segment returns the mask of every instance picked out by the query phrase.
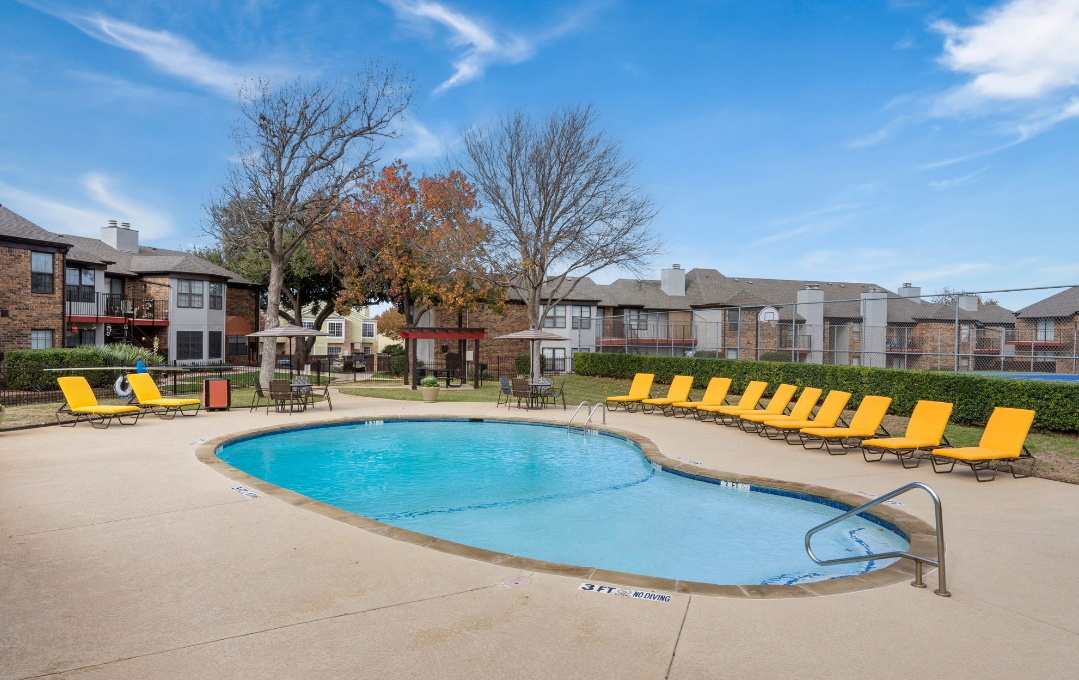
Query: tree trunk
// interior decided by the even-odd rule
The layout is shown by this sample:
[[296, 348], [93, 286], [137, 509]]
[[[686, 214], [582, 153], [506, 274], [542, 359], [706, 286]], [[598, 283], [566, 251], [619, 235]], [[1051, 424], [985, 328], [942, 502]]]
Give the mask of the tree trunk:
[[[294, 368], [297, 372], [301, 371], [306, 364], [315, 339], [314, 336], [296, 338], [295, 351], [295, 359], [297, 364]], [[297, 291], [293, 307], [293, 316], [296, 325], [303, 326], [303, 297], [301, 291]]]
[[[280, 297], [284, 273], [284, 263], [277, 257], [271, 257], [267, 296], [266, 328], [275, 328], [279, 326]], [[270, 380], [275, 377], [277, 342], [275, 338], [262, 338], [262, 358], [260, 370], [260, 380], [264, 387], [268, 388]]]
[[[530, 329], [539, 329], [542, 323], [541, 319], [539, 295], [539, 290], [533, 290], [528, 303], [528, 312]], [[542, 373], [540, 361], [538, 357], [540, 350], [538, 341], [529, 341], [530, 373], [532, 381], [535, 382], [542, 378]]]

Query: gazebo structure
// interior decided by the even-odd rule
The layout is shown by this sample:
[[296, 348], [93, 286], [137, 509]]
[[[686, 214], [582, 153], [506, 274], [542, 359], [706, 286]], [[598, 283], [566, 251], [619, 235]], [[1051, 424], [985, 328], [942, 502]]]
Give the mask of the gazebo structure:
[[408, 374], [410, 378], [411, 388], [416, 389], [419, 383], [417, 360], [417, 339], [431, 339], [437, 341], [459, 341], [462, 371], [465, 365], [464, 356], [464, 350], [469, 340], [473, 340], [473, 387], [478, 389], [480, 385], [480, 373], [479, 356], [480, 340], [485, 336], [485, 329], [477, 328], [429, 327], [425, 328], [417, 327], [408, 327], [399, 329], [398, 333], [405, 341], [409, 364]]

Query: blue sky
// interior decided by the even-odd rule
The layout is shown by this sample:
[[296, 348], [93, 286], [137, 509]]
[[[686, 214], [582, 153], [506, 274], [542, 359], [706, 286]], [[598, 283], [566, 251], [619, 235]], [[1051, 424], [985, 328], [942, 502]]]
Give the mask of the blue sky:
[[414, 106], [382, 160], [401, 156], [414, 167], [433, 167], [467, 127], [519, 106], [539, 115], [561, 105], [591, 102], [630, 156], [640, 161], [638, 180], [661, 209], [655, 224], [668, 240], [667, 252], [654, 264], [714, 267], [729, 275], [872, 281], [893, 289], [905, 280], [932, 291], [944, 286], [971, 290], [1023, 285], [1075, 284], [1079, 277], [1079, 0], [1012, 0], [1008, 2], [805, 2], [758, 0], [672, 3], [603, 1], [523, 3], [401, 0], [338, 2], [49, 2], [0, 0], [0, 202], [49, 229], [93, 235], [108, 218], [130, 221], [150, 244], [172, 247], [201, 242], [202, 206], [230, 163], [235, 83], [246, 77], [326, 79], [352, 74], [373, 56], [415, 71]]

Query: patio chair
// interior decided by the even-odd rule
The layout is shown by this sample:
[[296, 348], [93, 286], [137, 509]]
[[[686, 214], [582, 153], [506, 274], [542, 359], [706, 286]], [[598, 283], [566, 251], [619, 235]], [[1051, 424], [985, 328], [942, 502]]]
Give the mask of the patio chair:
[[628, 395], [611, 396], [606, 398], [605, 403], [608, 410], [613, 411], [617, 410], [618, 405], [622, 405], [626, 411], [632, 412], [643, 399], [649, 398], [652, 384], [654, 380], [654, 374], [638, 373], [634, 376]]
[[[900, 437], [878, 438], [864, 440], [860, 443], [864, 459], [868, 462], [879, 462], [887, 454], [896, 455], [904, 468], [911, 469], [920, 466], [920, 457], [941, 446], [942, 440], [945, 446], [951, 446], [944, 434], [953, 407], [952, 403], [920, 400], [915, 406], [904, 435]], [[871, 458], [874, 453], [877, 457]]]
[[805, 387], [802, 391], [788, 415], [765, 414], [760, 412], [739, 414], [739, 424], [742, 429], [748, 432], [755, 432], [764, 437], [764, 422], [771, 420], [804, 420], [810, 417], [822, 393], [821, 389], [813, 387]]
[[508, 376], [500, 376], [500, 390], [498, 396], [498, 400], [496, 403], [496, 409], [502, 402], [504, 397], [508, 407], [513, 395], [513, 390]]
[[694, 378], [691, 376], [676, 375], [672, 380], [666, 397], [658, 398], [649, 398], [641, 401], [641, 405], [643, 413], [653, 413], [658, 406], [666, 416], [669, 410], [673, 411], [672, 405], [677, 402], [683, 402], [688, 400], [689, 394], [692, 387]]
[[[56, 379], [65, 399], [65, 403], [56, 412], [57, 424], [74, 427], [78, 422], [89, 422], [93, 428], [107, 429], [114, 418], [122, 425], [135, 425], [142, 413], [138, 406], [128, 405], [99, 405], [91, 387], [83, 376], [67, 376]], [[74, 419], [66, 422], [61, 420], [61, 414], [65, 414]], [[132, 415], [135, 419], [127, 423], [122, 418]]]
[[[184, 416], [196, 416], [203, 405], [199, 398], [163, 398], [153, 378], [149, 373], [127, 374], [126, 378], [133, 391], [136, 405], [165, 419], [173, 419], [178, 413]], [[194, 410], [183, 411], [184, 406], [195, 406]]]
[[676, 417], [685, 417], [692, 412], [695, 418], [700, 418], [698, 409], [703, 406], [720, 406], [726, 404], [727, 393], [732, 382], [730, 378], [713, 377], [710, 381], [703, 396], [700, 401], [684, 401], [676, 402], [671, 405], [672, 414]]
[[284, 408], [287, 404], [290, 415], [295, 411], [296, 401], [293, 396], [292, 389], [289, 380], [270, 380], [269, 401], [267, 405], [267, 413], [268, 415], [270, 403], [275, 406], [277, 412], [284, 412]]
[[[986, 426], [978, 446], [974, 447], [944, 448], [934, 449], [930, 455], [935, 473], [950, 473], [957, 462], [966, 465], [973, 471], [978, 482], [994, 481], [998, 469], [1010, 471], [1014, 478], [1025, 478], [1033, 475], [1036, 460], [1024, 444], [1035, 415], [1034, 410], [996, 407]], [[1017, 466], [1021, 463], [1029, 463], [1029, 467], [1023, 472], [1017, 472]], [[983, 478], [982, 472], [989, 473]]]
[[557, 389], [553, 385], [553, 381], [551, 387], [547, 394], [543, 395], [545, 399], [549, 399], [552, 406], [556, 405], [559, 398], [561, 399], [563, 406], [563, 410], [567, 409], [564, 390], [566, 379], [564, 376]]
[[521, 409], [521, 401], [524, 399], [530, 408], [533, 401], [533, 396], [528, 378], [517, 378], [512, 381], [511, 391], [513, 397], [517, 399], [517, 407]]
[[[845, 455], [849, 449], [859, 446], [862, 440], [882, 435], [890, 435], [881, 423], [892, 401], [890, 397], [876, 396], [869, 395], [863, 398], [851, 420], [849, 427], [809, 427], [799, 430], [803, 448], [826, 448], [830, 455]], [[819, 440], [821, 444], [815, 447], [810, 447], [808, 443]], [[831, 450], [834, 442], [839, 448], [838, 452]]]
[[333, 409], [330, 392], [330, 387], [329, 380], [327, 377], [327, 383], [320, 385], [312, 385], [306, 395], [309, 400], [309, 405], [313, 407], [315, 403], [315, 397], [324, 397], [331, 412]]
[[254, 394], [249, 411], [253, 411], [261, 406], [263, 401], [269, 403], [269, 399], [263, 389], [261, 381], [258, 375], [256, 375], [253, 381]]
[[799, 436], [798, 444], [801, 440], [800, 429], [810, 427], [834, 427], [838, 421], [846, 425], [842, 420], [842, 414], [852, 395], [847, 392], [832, 390], [825, 399], [813, 419], [798, 420], [788, 419], [771, 419], [763, 422], [766, 436], [771, 439], [782, 439], [790, 444], [795, 443], [790, 441], [790, 436], [794, 434]]

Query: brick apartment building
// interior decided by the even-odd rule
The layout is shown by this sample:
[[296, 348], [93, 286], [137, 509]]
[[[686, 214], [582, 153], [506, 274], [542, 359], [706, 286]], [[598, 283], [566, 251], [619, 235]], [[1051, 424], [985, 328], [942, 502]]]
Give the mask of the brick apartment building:
[[[908, 284], [893, 293], [874, 283], [726, 277], [715, 269], [684, 270], [675, 264], [653, 280], [620, 279], [608, 284], [597, 284], [589, 279], [580, 280], [570, 296], [548, 315], [543, 329], [566, 338], [562, 341], [543, 341], [541, 350], [552, 365], [571, 368], [573, 353], [598, 351], [675, 356], [687, 355], [906, 368], [952, 368], [952, 354], [959, 348], [959, 370], [981, 370], [1002, 364], [1002, 343], [1015, 332], [1016, 314], [993, 303], [985, 304], [973, 296], [961, 296], [957, 305], [924, 299], [919, 288]], [[496, 336], [529, 327], [524, 303], [510, 298], [502, 316], [486, 308], [466, 313], [464, 326], [487, 328], [484, 344], [486, 356], [511, 356], [528, 350], [527, 341], [494, 340]], [[423, 325], [457, 325], [456, 312], [437, 309], [424, 317]], [[437, 349], [429, 343], [419, 349], [420, 360], [432, 361]]]
[[124, 342], [157, 349], [170, 363], [200, 363], [247, 357], [251, 349], [245, 335], [258, 328], [260, 286], [212, 263], [185, 252], [139, 245], [137, 230], [113, 221], [101, 229], [101, 239], [51, 233], [0, 205], [0, 301], [0, 353], [18, 349], [79, 346]]

